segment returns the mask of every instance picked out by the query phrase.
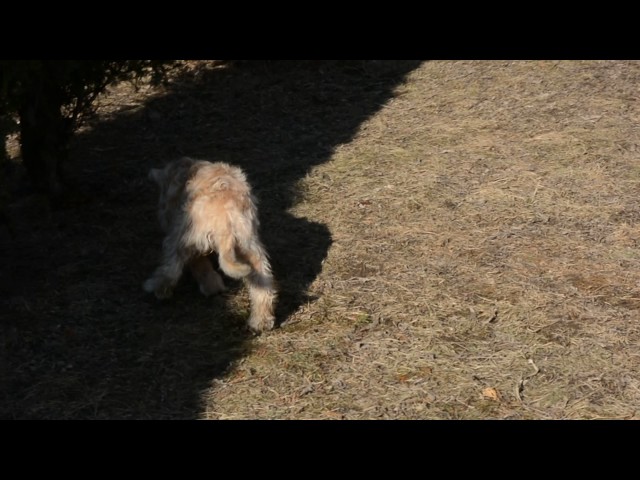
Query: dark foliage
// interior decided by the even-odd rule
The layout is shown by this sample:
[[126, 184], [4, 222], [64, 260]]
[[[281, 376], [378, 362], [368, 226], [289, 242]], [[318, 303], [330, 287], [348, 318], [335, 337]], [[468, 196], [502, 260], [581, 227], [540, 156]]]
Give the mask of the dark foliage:
[[[166, 61], [134, 60], [94, 60], [90, 61], [66, 60], [30, 60], [26, 61], [2, 60], [0, 67], [0, 134], [5, 135], [19, 124], [22, 160], [34, 189], [38, 191], [56, 195], [63, 193], [66, 183], [64, 171], [71, 138], [85, 116], [91, 112], [94, 101], [110, 84], [124, 80], [140, 81], [144, 80], [161, 81], [170, 62]], [[3, 147], [1, 157], [7, 157]]]

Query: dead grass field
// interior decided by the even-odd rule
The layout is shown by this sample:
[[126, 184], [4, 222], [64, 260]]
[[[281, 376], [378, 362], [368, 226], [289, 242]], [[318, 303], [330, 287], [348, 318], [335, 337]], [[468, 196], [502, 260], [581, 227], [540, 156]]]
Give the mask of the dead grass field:
[[[52, 209], [41, 199], [16, 199], [8, 211], [15, 231], [0, 238], [3, 267], [0, 276], [0, 418], [282, 419], [638, 419], [640, 400], [640, 202], [640, 61], [370, 61], [366, 62], [268, 62], [229, 64], [186, 62], [168, 86], [135, 91], [124, 84], [102, 98], [98, 116], [78, 134], [72, 157], [83, 194], [64, 208]], [[256, 338], [243, 329], [248, 310], [247, 291], [239, 284], [222, 298], [205, 299], [187, 278], [170, 301], [161, 304], [140, 289], [160, 253], [160, 233], [154, 217], [155, 189], [146, 179], [146, 171], [180, 155], [225, 160], [245, 167], [259, 197], [264, 236], [283, 294], [277, 311], [282, 327]]]

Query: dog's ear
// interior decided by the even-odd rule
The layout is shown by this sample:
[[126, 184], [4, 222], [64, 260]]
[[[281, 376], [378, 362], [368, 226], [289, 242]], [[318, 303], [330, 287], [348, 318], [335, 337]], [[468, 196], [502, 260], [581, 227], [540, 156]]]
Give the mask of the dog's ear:
[[159, 185], [161, 184], [164, 178], [164, 171], [161, 169], [152, 168], [149, 172], [148, 175], [149, 180], [153, 181]]

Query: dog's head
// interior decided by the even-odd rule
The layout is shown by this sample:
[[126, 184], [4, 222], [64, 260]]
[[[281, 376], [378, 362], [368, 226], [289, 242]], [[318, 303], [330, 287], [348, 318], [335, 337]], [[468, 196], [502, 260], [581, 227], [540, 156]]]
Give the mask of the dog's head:
[[197, 161], [187, 157], [184, 157], [180, 159], [170, 162], [163, 168], [152, 168], [148, 173], [148, 179], [154, 182], [161, 188], [166, 188], [169, 183], [174, 182], [184, 182], [189, 175], [191, 168]]
[[168, 163], [164, 168], [152, 168], [148, 173], [148, 179], [154, 182], [159, 188], [158, 218], [163, 229], [166, 231], [181, 202], [186, 182], [192, 173], [192, 167], [196, 161], [189, 158], [185, 157]]
[[195, 161], [185, 157], [175, 161], [170, 162], [162, 168], [153, 168], [149, 170], [147, 177], [159, 187], [160, 191], [160, 200], [161, 204], [171, 198], [180, 194], [180, 191], [190, 174], [191, 167]]

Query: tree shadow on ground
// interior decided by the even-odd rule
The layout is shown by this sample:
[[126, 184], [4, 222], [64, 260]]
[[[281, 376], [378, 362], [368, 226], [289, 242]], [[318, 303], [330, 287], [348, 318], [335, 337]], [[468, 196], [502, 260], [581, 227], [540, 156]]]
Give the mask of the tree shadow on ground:
[[23, 225], [12, 238], [0, 238], [0, 249], [5, 267], [0, 274], [2, 290], [0, 321], [0, 418], [191, 419], [202, 413], [201, 393], [251, 349], [251, 338], [245, 328], [249, 302], [238, 281], [226, 296], [202, 298], [192, 280], [184, 278], [170, 301], [160, 302], [143, 292], [140, 284], [153, 269], [160, 255], [161, 235], [155, 219], [156, 190], [146, 177], [148, 169], [183, 155], [233, 163], [244, 168], [258, 198], [263, 237], [281, 290], [277, 311], [279, 324], [309, 300], [306, 290], [320, 272], [332, 239], [327, 226], [288, 213], [297, 199], [296, 183], [314, 167], [328, 160], [336, 146], [350, 141], [363, 121], [375, 114], [419, 61], [263, 61], [220, 64], [216, 67], [185, 71], [161, 94], [139, 105], [120, 98], [120, 108], [108, 119], [102, 117], [76, 138], [72, 154], [75, 176], [85, 194], [59, 211], [37, 203], [23, 208], [36, 214], [23, 214]]

